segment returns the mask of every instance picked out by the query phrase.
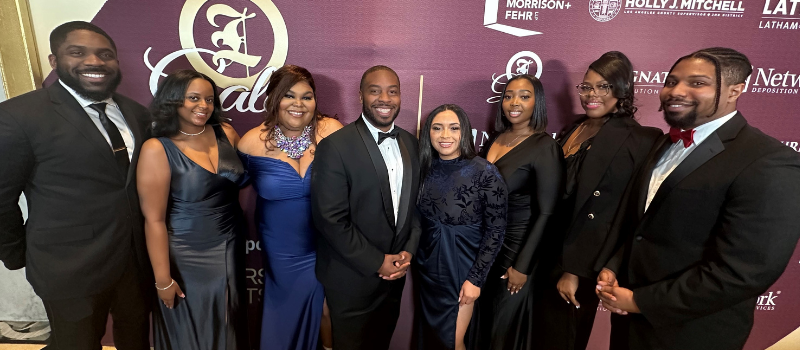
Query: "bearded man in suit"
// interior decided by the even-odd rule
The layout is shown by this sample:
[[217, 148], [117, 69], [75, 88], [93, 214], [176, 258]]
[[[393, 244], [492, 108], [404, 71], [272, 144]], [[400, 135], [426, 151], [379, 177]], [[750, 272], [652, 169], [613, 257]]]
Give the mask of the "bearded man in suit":
[[334, 348], [374, 350], [388, 348], [399, 315], [406, 270], [417, 247], [420, 235], [419, 218], [416, 211], [416, 200], [419, 184], [418, 142], [413, 135], [393, 124], [400, 110], [400, 83], [397, 74], [388, 66], [374, 66], [363, 74], [360, 87], [362, 114], [360, 118], [322, 140], [317, 147], [311, 182], [312, 215], [319, 234], [316, 273], [325, 290], [331, 316]]
[[598, 293], [605, 306], [620, 315], [612, 315], [612, 349], [742, 349], [752, 328], [757, 297], [768, 289], [784, 271], [800, 236], [800, 221], [795, 203], [800, 196], [800, 157], [791, 149], [749, 125], [736, 107], [753, 67], [745, 55], [728, 48], [709, 48], [681, 57], [670, 70], [660, 96], [666, 122], [671, 126], [670, 133], [656, 143], [638, 178], [630, 184], [626, 211], [619, 214], [618, 228], [628, 239], [598, 277]]
[[[152, 279], [144, 241], [143, 222], [136, 189], [135, 167], [140, 147], [146, 137], [144, 131], [150, 113], [143, 106], [114, 92], [121, 79], [116, 47], [109, 35], [93, 24], [77, 21], [59, 25], [50, 35], [51, 54], [48, 60], [60, 79], [50, 86], [0, 103], [0, 204], [0, 259], [10, 270], [27, 267], [27, 278], [44, 303], [52, 331], [47, 349], [100, 349], [109, 311], [114, 319], [114, 336], [117, 349], [149, 349], [149, 298]], [[27, 223], [23, 224], [18, 198], [24, 191], [30, 211]]]

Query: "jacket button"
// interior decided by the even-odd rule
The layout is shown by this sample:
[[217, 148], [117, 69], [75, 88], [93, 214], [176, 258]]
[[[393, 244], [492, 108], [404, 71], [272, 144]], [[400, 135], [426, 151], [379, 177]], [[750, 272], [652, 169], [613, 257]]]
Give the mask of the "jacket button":
[[589, 215], [588, 213], [588, 217], [587, 215], [588, 219], [592, 220], [590, 219], [594, 219], [595, 215], [594, 217], [594, 214], [590, 213]]
[[593, 194], [595, 197], [599, 197], [601, 193], [599, 192], [601, 191], [594, 191]]
[[635, 237], [636, 241], [640, 241], [644, 238], [640, 235]]

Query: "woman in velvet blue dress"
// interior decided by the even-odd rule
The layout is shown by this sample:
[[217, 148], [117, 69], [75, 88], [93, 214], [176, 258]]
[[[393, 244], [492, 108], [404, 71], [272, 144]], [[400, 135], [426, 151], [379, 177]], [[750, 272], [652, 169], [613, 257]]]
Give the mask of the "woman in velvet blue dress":
[[419, 349], [465, 349], [464, 337], [472, 317], [474, 306], [494, 260], [502, 245], [506, 224], [507, 196], [506, 187], [496, 167], [475, 153], [470, 123], [464, 111], [456, 105], [442, 105], [430, 113], [420, 135], [420, 156], [423, 184], [418, 200], [418, 206], [423, 231], [415, 260], [418, 271], [422, 315], [419, 319], [420, 339]]
[[324, 347], [330, 348], [330, 320], [323, 317], [324, 303], [324, 289], [315, 276], [316, 253], [315, 242], [316, 235], [311, 219], [310, 196], [310, 177], [315, 147], [319, 140], [342, 127], [335, 119], [325, 117], [317, 113], [314, 82], [310, 73], [302, 67], [287, 65], [274, 72], [270, 78], [265, 105], [265, 122], [244, 134], [239, 145], [240, 155], [258, 195], [256, 211], [257, 228], [261, 236], [265, 264], [261, 350], [316, 350], [320, 337]]

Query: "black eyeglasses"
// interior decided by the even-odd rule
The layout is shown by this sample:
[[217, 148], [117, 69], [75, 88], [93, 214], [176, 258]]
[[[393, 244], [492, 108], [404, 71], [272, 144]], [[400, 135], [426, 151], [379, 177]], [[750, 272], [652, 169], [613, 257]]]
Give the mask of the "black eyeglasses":
[[596, 96], [604, 96], [608, 95], [614, 85], [608, 84], [600, 84], [594, 87], [588, 84], [582, 83], [575, 86], [580, 96], [587, 96], [590, 92], [594, 91]]

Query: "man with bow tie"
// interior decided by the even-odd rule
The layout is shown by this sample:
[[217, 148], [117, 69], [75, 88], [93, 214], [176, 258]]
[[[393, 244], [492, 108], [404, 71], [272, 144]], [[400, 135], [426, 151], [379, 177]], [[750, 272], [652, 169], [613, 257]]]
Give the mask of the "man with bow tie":
[[795, 203], [800, 196], [800, 157], [792, 150], [748, 124], [736, 106], [752, 68], [746, 56], [732, 49], [708, 48], [680, 58], [671, 69], [660, 94], [665, 120], [672, 129], [653, 148], [639, 176], [632, 181], [627, 191], [627, 203], [617, 217], [614, 228], [626, 240], [598, 277], [598, 293], [605, 306], [613, 311], [611, 349], [742, 349], [752, 328], [756, 301], [781, 275], [793, 253], [800, 234], [800, 221]]
[[324, 287], [331, 316], [334, 348], [343, 349], [388, 349], [399, 314], [406, 271], [417, 248], [420, 234], [419, 218], [416, 212], [416, 199], [419, 183], [418, 143], [414, 136], [393, 123], [400, 110], [400, 83], [397, 74], [387, 66], [374, 66], [363, 74], [360, 86], [360, 96], [363, 114], [360, 118], [332, 134], [320, 142], [316, 150], [311, 182], [312, 215], [319, 234], [316, 273]]

